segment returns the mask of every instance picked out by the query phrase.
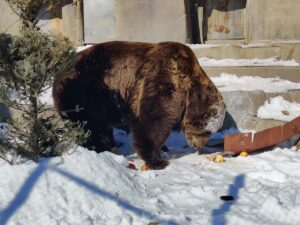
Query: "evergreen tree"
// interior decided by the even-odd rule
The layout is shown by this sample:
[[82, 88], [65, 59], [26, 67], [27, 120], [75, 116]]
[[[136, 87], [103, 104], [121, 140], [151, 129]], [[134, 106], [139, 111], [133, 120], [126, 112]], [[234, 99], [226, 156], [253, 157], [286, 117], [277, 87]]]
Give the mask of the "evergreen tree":
[[44, 14], [54, 9], [60, 5], [61, 0], [6, 0], [12, 10], [18, 15], [21, 20], [23, 27], [34, 27], [36, 28], [40, 17]]
[[59, 155], [75, 142], [79, 144], [87, 138], [88, 134], [83, 131], [82, 125], [60, 120], [54, 112], [52, 108], [41, 102], [40, 97], [47, 89], [51, 88], [54, 77], [59, 74], [70, 70], [73, 66], [75, 53], [70, 42], [65, 38], [58, 36], [51, 35], [40, 32], [36, 26], [37, 22], [28, 14], [37, 15], [36, 10], [28, 10], [32, 4], [33, 9], [41, 9], [32, 2], [52, 2], [44, 0], [36, 1], [6, 0], [12, 4], [15, 2], [27, 2], [26, 7], [19, 7], [19, 4], [14, 5], [18, 10], [25, 25], [18, 36], [13, 36], [6, 34], [0, 35], [0, 102], [4, 103], [16, 112], [17, 116], [12, 117], [9, 122], [0, 132], [0, 153], [2, 157], [9, 152], [14, 152], [23, 156], [36, 160], [41, 156], [50, 156]]

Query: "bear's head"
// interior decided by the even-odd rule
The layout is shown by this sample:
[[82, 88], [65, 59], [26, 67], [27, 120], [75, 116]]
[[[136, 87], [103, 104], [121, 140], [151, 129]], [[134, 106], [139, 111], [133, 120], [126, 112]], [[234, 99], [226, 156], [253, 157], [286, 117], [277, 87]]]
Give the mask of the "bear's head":
[[187, 142], [189, 146], [198, 149], [202, 149], [205, 145], [210, 135], [216, 132], [222, 127], [225, 116], [226, 111], [225, 106], [222, 95], [220, 93], [211, 81], [209, 81], [209, 86], [204, 86], [198, 82], [194, 82], [189, 91], [187, 97], [186, 102], [186, 106], [182, 122], [182, 126]]

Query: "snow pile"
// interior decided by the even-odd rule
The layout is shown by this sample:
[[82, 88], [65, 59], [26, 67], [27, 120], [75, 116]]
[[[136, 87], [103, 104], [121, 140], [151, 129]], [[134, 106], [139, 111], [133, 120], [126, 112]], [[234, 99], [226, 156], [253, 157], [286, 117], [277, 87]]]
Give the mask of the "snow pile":
[[296, 89], [300, 89], [300, 83], [296, 83], [278, 78], [264, 78], [257, 76], [245, 76], [239, 77], [233, 74], [222, 73], [220, 76], [212, 77], [210, 77], [211, 79], [216, 85], [220, 91], [237, 91], [235, 90], [247, 91], [262, 90], [265, 92], [286, 92], [287, 90]]
[[269, 99], [271, 100], [270, 101], [266, 101], [258, 110], [258, 117], [266, 119], [273, 119], [285, 121], [290, 121], [294, 119], [299, 116], [300, 116], [300, 104], [298, 103], [286, 101], [282, 96], [278, 96], [274, 98]]
[[[12, 166], [5, 164], [0, 165], [0, 224], [42, 224], [46, 225], [55, 224], [105, 224], [109, 225], [122, 224], [147, 224], [151, 222], [176, 225], [205, 224], [282, 224], [290, 225], [299, 224], [300, 220], [300, 154], [292, 149], [276, 149], [272, 151], [248, 157], [226, 158], [226, 163], [218, 164], [208, 160], [208, 155], [201, 155], [181, 149], [182, 154], [178, 157], [176, 146], [172, 146], [169, 153], [165, 153], [164, 157], [171, 159], [170, 164], [166, 169], [159, 171], [149, 171], [131, 170], [127, 168], [128, 162], [124, 156], [118, 156], [107, 152], [98, 154], [82, 149], [71, 154], [42, 161], [37, 164], [30, 162], [25, 164]], [[234, 197], [234, 201], [224, 202], [219, 197], [223, 195], [230, 195]], [[133, 162], [137, 164], [139, 160], [135, 158]], [[130, 155], [131, 159], [136, 155]]]
[[214, 59], [206, 57], [204, 57], [198, 59], [201, 66], [206, 67], [246, 67], [257, 66], [261, 67], [274, 66], [284, 66], [293, 67], [297, 67], [300, 65], [294, 60], [286, 60], [288, 61], [279, 60], [275, 57], [264, 59], [255, 59], [257, 58], [251, 59]]

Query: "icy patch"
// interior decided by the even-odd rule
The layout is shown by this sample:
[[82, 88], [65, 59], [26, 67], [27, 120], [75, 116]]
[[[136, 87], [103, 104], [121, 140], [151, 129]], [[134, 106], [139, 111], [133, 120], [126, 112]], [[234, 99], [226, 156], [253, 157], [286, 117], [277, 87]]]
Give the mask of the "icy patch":
[[293, 67], [297, 67], [300, 65], [294, 60], [288, 60], [286, 61], [280, 60], [274, 57], [265, 59], [256, 59], [258, 58], [250, 59], [214, 59], [206, 57], [204, 57], [198, 59], [201, 66], [206, 67], [250, 67], [257, 66], [261, 67], [272, 66], [284, 66]]
[[244, 91], [249, 91], [262, 90], [265, 92], [285, 92], [289, 90], [296, 89], [300, 89], [300, 83], [296, 83], [278, 78], [264, 78], [257, 76], [243, 76], [239, 77], [233, 74], [222, 73], [220, 76], [212, 77], [210, 77], [212, 81], [213, 81], [220, 91], [235, 91], [239, 90]]
[[300, 116], [300, 104], [293, 102], [286, 101], [282, 96], [278, 96], [274, 98], [269, 99], [271, 100], [270, 101], [266, 101], [258, 110], [258, 117], [265, 119], [274, 119], [284, 121], [290, 121], [299, 116]]

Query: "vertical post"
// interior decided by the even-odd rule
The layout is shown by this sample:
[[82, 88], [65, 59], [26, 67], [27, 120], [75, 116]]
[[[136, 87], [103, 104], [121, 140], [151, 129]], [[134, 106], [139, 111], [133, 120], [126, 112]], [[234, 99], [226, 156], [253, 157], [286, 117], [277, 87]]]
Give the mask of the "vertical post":
[[77, 30], [76, 28], [77, 32], [77, 45], [82, 45], [83, 43], [83, 1], [81, 0], [77, 0], [76, 4], [77, 8]]

